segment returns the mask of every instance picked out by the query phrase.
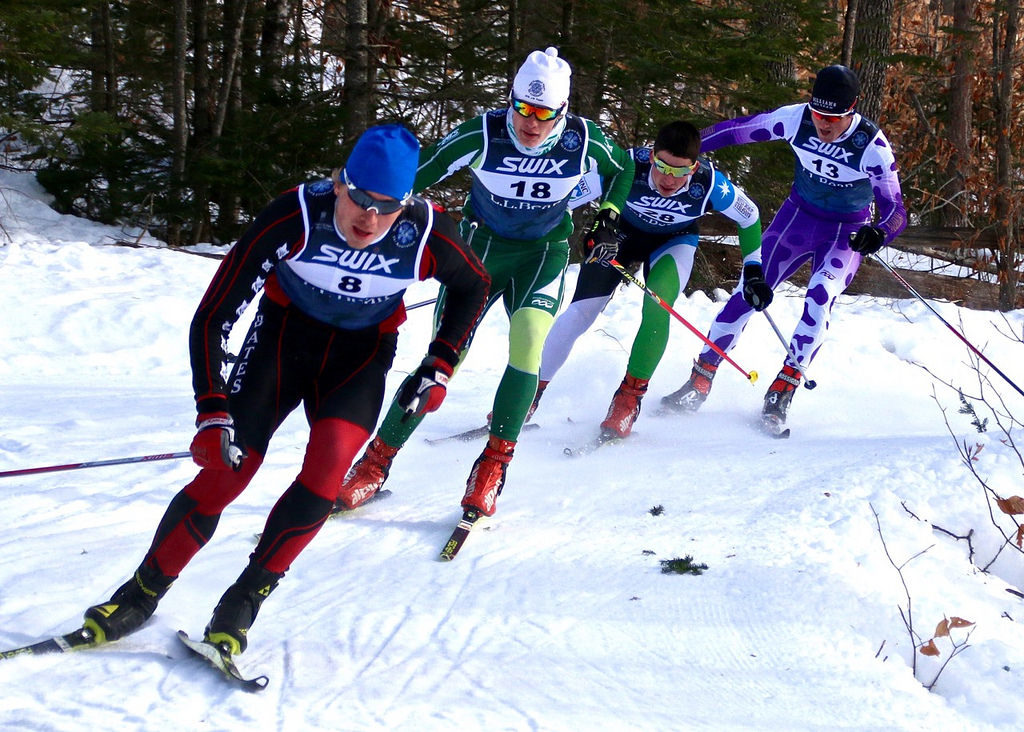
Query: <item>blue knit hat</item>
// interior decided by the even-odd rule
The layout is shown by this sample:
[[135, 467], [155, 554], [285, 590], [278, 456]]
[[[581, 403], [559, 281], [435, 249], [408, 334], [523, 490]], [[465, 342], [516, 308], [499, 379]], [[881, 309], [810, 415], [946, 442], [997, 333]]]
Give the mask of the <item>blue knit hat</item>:
[[350, 182], [357, 188], [402, 200], [411, 195], [418, 166], [420, 145], [414, 135], [402, 125], [391, 124], [370, 127], [358, 139], [346, 162], [345, 171]]

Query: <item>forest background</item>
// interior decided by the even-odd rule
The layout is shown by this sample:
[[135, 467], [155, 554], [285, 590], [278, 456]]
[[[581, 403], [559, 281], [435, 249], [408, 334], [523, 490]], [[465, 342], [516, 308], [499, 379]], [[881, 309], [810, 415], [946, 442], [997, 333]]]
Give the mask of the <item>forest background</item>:
[[[898, 244], [949, 261], [966, 281], [990, 288], [992, 305], [1006, 311], [1021, 306], [1021, 168], [1022, 88], [1019, 0], [536, 0], [420, 2], [416, 0], [5, 0], [0, 25], [0, 168], [34, 171], [60, 211], [123, 227], [127, 241], [147, 231], [174, 246], [230, 242], [274, 195], [302, 180], [321, 177], [343, 162], [348, 148], [363, 129], [379, 121], [402, 120], [428, 144], [470, 116], [504, 105], [514, 72], [528, 52], [554, 44], [574, 68], [570, 110], [595, 120], [623, 147], [649, 144], [660, 125], [680, 117], [697, 125], [807, 99], [815, 70], [837, 61], [855, 68], [862, 80], [861, 112], [880, 123], [895, 148], [912, 226]], [[788, 192], [794, 165], [788, 147], [781, 143], [720, 150], [715, 159], [758, 203], [766, 223]], [[441, 204], [457, 208], [466, 183], [456, 176], [430, 192]]]

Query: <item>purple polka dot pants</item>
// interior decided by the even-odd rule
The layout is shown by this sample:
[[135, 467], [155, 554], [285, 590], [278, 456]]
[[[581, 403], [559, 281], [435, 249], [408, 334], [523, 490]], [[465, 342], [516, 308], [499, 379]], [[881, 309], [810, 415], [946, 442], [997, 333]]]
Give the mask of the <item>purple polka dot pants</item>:
[[[763, 235], [762, 254], [765, 279], [773, 289], [788, 279], [807, 261], [811, 261], [811, 272], [801, 318], [794, 331], [790, 344], [799, 362], [795, 364], [787, 357], [787, 362], [801, 370], [812, 361], [822, 343], [829, 326], [830, 313], [835, 300], [851, 283], [862, 257], [848, 248], [849, 236], [859, 229], [863, 222], [830, 220], [808, 213], [790, 197], [783, 204]], [[709, 332], [709, 338], [726, 353], [734, 347], [754, 310], [744, 300], [738, 286], [729, 300], [716, 317]], [[700, 359], [716, 365], [723, 359], [705, 346]]]

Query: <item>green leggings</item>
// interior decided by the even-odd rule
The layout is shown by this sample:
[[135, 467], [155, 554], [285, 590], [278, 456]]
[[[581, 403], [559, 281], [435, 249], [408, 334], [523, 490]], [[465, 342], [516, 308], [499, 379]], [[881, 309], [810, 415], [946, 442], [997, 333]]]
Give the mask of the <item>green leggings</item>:
[[[649, 296], [643, 299], [641, 323], [633, 342], [627, 367], [627, 374], [642, 379], [651, 379], [666, 350], [670, 328], [670, 314]], [[675, 262], [670, 256], [660, 257], [651, 269], [646, 279], [647, 286], [657, 294], [669, 305], [674, 305], [680, 291], [679, 273]]]
[[[507, 364], [493, 401], [490, 434], [510, 441], [517, 440], [536, 391], [543, 344], [560, 306], [564, 291], [564, 275], [568, 260], [568, 243], [564, 240], [552, 242], [514, 242], [498, 238], [481, 228], [473, 234], [472, 247], [482, 260], [492, 280], [492, 286], [485, 313], [500, 299], [509, 318], [509, 354]], [[393, 447], [402, 447], [422, 421], [423, 416], [404, 419], [404, 411], [393, 402], [378, 432], [382, 440]], [[442, 286], [434, 312], [435, 333], [446, 298]], [[464, 359], [472, 342], [471, 338], [459, 360]], [[464, 228], [463, 234], [468, 238], [469, 232]]]

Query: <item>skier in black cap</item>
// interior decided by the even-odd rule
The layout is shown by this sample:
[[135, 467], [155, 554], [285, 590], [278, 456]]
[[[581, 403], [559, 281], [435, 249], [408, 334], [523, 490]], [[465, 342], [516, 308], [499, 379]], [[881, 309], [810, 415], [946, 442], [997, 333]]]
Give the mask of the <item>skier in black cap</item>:
[[[802, 317], [794, 330], [784, 365], [765, 396], [761, 419], [769, 432], [781, 432], [793, 396], [805, 370], [820, 348], [829, 324], [830, 309], [854, 277], [863, 256], [876, 252], [901, 233], [907, 222], [893, 150], [878, 125], [855, 111], [860, 89], [856, 74], [845, 66], [832, 65], [818, 71], [809, 102], [789, 105], [756, 115], [723, 121], [701, 131], [703, 152], [709, 152], [732, 145], [781, 140], [788, 142], [796, 157], [796, 173], [791, 192], [762, 236], [763, 278], [773, 290], [809, 259], [812, 267]], [[708, 336], [724, 352], [734, 347], [754, 308], [743, 298], [743, 289], [762, 272], [745, 272], [743, 280], [716, 318]], [[663, 399], [664, 406], [679, 411], [694, 411], [705, 401], [721, 357], [706, 346], [695, 363], [690, 379], [681, 389]], [[877, 219], [872, 219], [872, 202], [877, 210]]]

